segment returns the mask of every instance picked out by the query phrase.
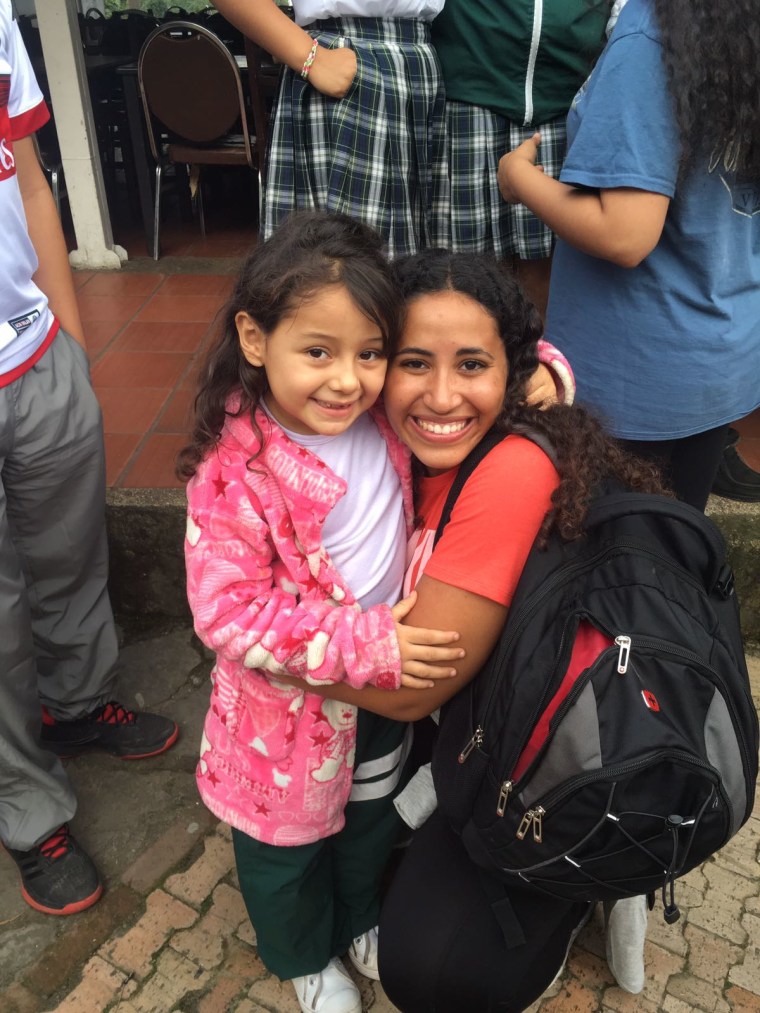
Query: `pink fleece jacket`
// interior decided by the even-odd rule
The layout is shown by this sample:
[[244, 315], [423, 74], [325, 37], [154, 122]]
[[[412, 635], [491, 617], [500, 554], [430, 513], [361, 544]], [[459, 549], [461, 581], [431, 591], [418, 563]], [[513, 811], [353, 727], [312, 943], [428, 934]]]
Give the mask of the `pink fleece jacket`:
[[[189, 483], [186, 552], [189, 600], [199, 638], [218, 654], [196, 777], [202, 799], [215, 815], [253, 837], [272, 844], [291, 845], [309, 843], [337, 832], [343, 826], [343, 810], [351, 788], [357, 709], [281, 684], [275, 676], [287, 672], [314, 684], [344, 680], [354, 687], [370, 684], [392, 690], [400, 685], [400, 656], [390, 607], [381, 604], [362, 612], [322, 546], [321, 533], [326, 516], [345, 491], [345, 483], [308, 449], [295, 445], [261, 410], [255, 415], [265, 437], [262, 453], [247, 467], [259, 447], [247, 416], [228, 418], [220, 441]], [[413, 517], [408, 450], [399, 443], [380, 410], [372, 413], [401, 481], [408, 527]]]

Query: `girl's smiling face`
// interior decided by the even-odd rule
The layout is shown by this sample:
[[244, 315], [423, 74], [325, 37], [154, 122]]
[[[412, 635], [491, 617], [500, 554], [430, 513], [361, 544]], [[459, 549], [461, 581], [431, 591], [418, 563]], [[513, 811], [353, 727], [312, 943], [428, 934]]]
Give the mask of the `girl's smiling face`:
[[409, 304], [398, 350], [392, 358], [384, 390], [384, 401], [388, 417], [395, 431], [432, 476], [459, 465], [484, 436], [502, 411], [509, 369], [505, 349], [494, 319], [478, 302], [464, 294], [447, 290], [415, 297]]
[[335, 436], [347, 430], [378, 398], [385, 378], [387, 362], [382, 331], [357, 305], [344, 285], [334, 284], [303, 300], [267, 334], [247, 312], [237, 313], [236, 322], [242, 354], [252, 366], [265, 368], [268, 388], [265, 399], [269, 411], [281, 425], [299, 434]]

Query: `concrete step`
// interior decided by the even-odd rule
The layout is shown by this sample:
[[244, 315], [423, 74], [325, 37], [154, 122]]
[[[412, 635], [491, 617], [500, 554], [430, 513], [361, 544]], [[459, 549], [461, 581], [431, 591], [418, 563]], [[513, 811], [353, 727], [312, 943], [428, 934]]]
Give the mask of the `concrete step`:
[[[185, 594], [183, 547], [185, 524], [185, 495], [182, 489], [113, 489], [108, 492], [107, 517], [111, 555], [111, 596], [117, 617], [124, 622], [187, 619], [189, 615]], [[734, 569], [738, 596], [741, 604], [743, 632], [748, 643], [760, 644], [760, 504], [744, 504], [713, 496], [706, 511], [720, 529], [727, 543], [729, 558]]]

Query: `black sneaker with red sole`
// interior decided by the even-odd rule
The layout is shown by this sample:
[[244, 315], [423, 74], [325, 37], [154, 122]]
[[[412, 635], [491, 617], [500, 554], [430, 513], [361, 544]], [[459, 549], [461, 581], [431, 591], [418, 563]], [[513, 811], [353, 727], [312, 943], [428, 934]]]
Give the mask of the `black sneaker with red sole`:
[[22, 883], [22, 895], [29, 905], [40, 912], [61, 916], [74, 914], [84, 910], [96, 903], [103, 891], [95, 865], [71, 834], [68, 825], [64, 824], [44, 841], [29, 850], [6, 849], [16, 863], [20, 871]]
[[116, 701], [110, 701], [82, 718], [69, 721], [61, 721], [54, 718], [43, 707], [43, 721], [40, 739], [41, 746], [63, 758], [76, 756], [86, 752], [101, 751], [123, 759], [139, 759], [157, 755], [167, 750], [176, 742], [179, 732], [177, 724], [169, 718], [150, 713], [130, 711]]

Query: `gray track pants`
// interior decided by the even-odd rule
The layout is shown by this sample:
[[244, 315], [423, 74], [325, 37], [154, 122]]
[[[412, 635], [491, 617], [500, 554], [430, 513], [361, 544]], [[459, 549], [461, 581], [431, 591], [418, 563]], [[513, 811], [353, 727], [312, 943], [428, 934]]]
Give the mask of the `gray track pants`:
[[61, 331], [38, 363], [13, 383], [0, 389], [0, 839], [10, 847], [27, 850], [75, 814], [76, 799], [58, 758], [36, 745], [43, 703], [55, 717], [76, 718], [111, 698], [117, 654], [116, 636], [107, 590], [107, 550], [104, 517], [104, 457], [100, 409], [90, 384], [86, 354], [70, 336]]

